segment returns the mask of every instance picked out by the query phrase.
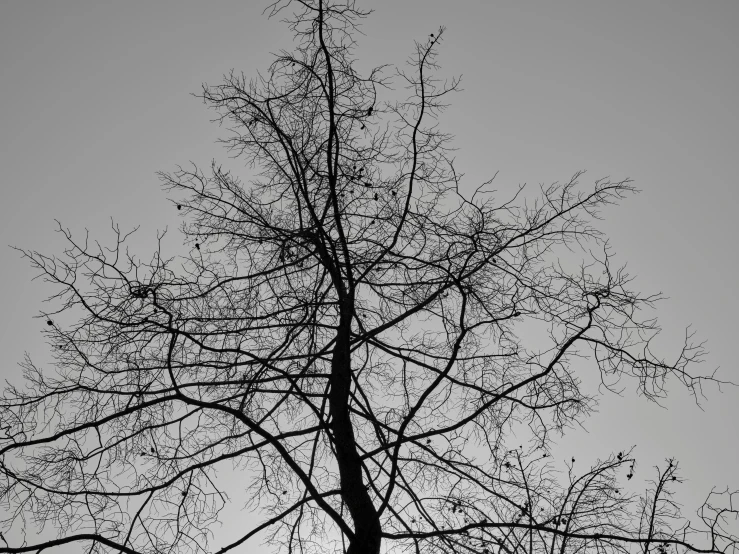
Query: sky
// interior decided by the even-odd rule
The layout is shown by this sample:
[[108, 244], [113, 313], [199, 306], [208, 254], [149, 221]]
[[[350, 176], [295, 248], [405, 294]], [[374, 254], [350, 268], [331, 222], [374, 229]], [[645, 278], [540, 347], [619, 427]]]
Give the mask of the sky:
[[[359, 3], [376, 11], [363, 25], [357, 54], [364, 69], [381, 63], [402, 64], [418, 41], [443, 25], [447, 28], [439, 59], [442, 76], [462, 76], [462, 88], [441, 120], [444, 129], [455, 134], [456, 162], [470, 188], [498, 172], [496, 184], [502, 195], [518, 186], [567, 181], [577, 170], [588, 170], [580, 182], [585, 186], [602, 177], [631, 178], [642, 192], [605, 211], [600, 228], [608, 235], [617, 260], [627, 264], [637, 290], [663, 293], [667, 298], [657, 307], [663, 332], [658, 343], [667, 358], [676, 354], [689, 324], [710, 351], [701, 369], [739, 383], [733, 347], [739, 330], [737, 284], [739, 220], [736, 215], [739, 137], [739, 34], [739, 1], [721, 1], [519, 2], [412, 0], [376, 0]], [[140, 226], [133, 243], [142, 255], [153, 249], [157, 229], [168, 228], [172, 248], [176, 250], [178, 218], [154, 174], [193, 161], [206, 167], [213, 158], [248, 179], [249, 171], [214, 142], [226, 133], [210, 121], [214, 116], [195, 96], [204, 81], [215, 85], [232, 68], [250, 75], [267, 67], [271, 53], [292, 46], [286, 26], [262, 16], [266, 1], [127, 0], [0, 0], [0, 242], [3, 246], [0, 335], [1, 376], [16, 383], [24, 351], [47, 360], [38, 314], [48, 290], [9, 245], [58, 254], [61, 248], [55, 220], [78, 234], [88, 228], [93, 238], [110, 239], [111, 218], [125, 229]], [[595, 459], [636, 444], [639, 463], [635, 486], [650, 476], [651, 467], [674, 455], [686, 480], [678, 496], [690, 513], [713, 487], [739, 489], [739, 387], [707, 388], [702, 410], [675, 384], [663, 408], [649, 404], [628, 385], [621, 396], [604, 396], [598, 413], [560, 443], [559, 458]], [[248, 552], [268, 552], [267, 547], [252, 546]]]

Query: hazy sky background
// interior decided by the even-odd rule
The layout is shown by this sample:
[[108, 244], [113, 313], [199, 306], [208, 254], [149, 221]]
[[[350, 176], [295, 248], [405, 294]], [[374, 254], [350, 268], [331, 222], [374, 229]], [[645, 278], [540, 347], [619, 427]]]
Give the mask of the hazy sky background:
[[[658, 311], [664, 330], [658, 345], [670, 360], [678, 353], [685, 327], [691, 324], [710, 352], [702, 369], [739, 382], [736, 362], [739, 304], [737, 293], [737, 159], [739, 152], [738, 1], [509, 2], [404, 0], [377, 0], [360, 4], [377, 10], [365, 23], [358, 53], [362, 67], [404, 61], [418, 41], [444, 24], [448, 29], [439, 59], [444, 76], [462, 75], [464, 91], [453, 97], [441, 124], [456, 135], [457, 164], [470, 188], [498, 171], [497, 187], [503, 197], [521, 183], [533, 185], [568, 180], [575, 171], [585, 168], [584, 187], [599, 177], [632, 178], [642, 193], [607, 211], [601, 227], [610, 237], [617, 261], [628, 262], [637, 290], [668, 295]], [[188, 93], [198, 92], [202, 82], [217, 84], [232, 67], [251, 76], [270, 62], [269, 53], [292, 45], [285, 26], [260, 14], [266, 2], [222, 0], [216, 1], [0, 0], [0, 243], [59, 254], [54, 218], [78, 233], [88, 227], [92, 237], [110, 240], [110, 217], [126, 228], [142, 226], [134, 243], [142, 255], [152, 251], [156, 230], [170, 227], [169, 251], [177, 250], [177, 214], [159, 187], [155, 172], [193, 161], [207, 167], [213, 157], [248, 180], [249, 172], [213, 142], [226, 133], [208, 121], [214, 115]], [[636, 397], [633, 384], [627, 382], [623, 397], [604, 397], [599, 413], [564, 441], [558, 460], [574, 454], [583, 462], [637, 444], [637, 486], [653, 474], [651, 467], [674, 455], [680, 462], [685, 480], [677, 498], [692, 512], [713, 486], [739, 488], [739, 388], [727, 387], [723, 395], [710, 388], [702, 412], [675, 383], [666, 411]], [[5, 248], [2, 267], [0, 342], [2, 376], [17, 380], [17, 363], [28, 350], [39, 360], [47, 359], [36, 316], [46, 289], [13, 250]], [[226, 522], [225, 534], [244, 528], [242, 520]], [[262, 552], [255, 544], [243, 552]]]

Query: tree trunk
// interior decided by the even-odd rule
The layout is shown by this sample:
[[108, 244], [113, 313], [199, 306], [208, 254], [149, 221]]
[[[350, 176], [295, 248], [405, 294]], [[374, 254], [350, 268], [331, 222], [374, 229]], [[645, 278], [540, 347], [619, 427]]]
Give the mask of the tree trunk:
[[342, 314], [337, 334], [331, 369], [331, 387], [329, 397], [331, 416], [331, 428], [334, 438], [341, 483], [341, 495], [351, 515], [355, 534], [348, 547], [347, 554], [379, 554], [381, 542], [381, 528], [378, 514], [363, 481], [362, 466], [356, 446], [355, 437], [349, 411], [349, 399], [351, 384], [350, 335], [351, 315], [346, 316]]

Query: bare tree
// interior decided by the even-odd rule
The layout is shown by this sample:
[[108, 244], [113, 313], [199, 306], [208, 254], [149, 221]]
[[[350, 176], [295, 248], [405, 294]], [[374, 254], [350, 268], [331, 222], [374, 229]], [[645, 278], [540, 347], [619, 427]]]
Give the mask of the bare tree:
[[[287, 552], [371, 554], [387, 551], [466, 553], [736, 551], [737, 538], [728, 527], [737, 510], [708, 500], [700, 513], [706, 528], [695, 528], [681, 518], [671, 492], [682, 477], [670, 459], [641, 498], [620, 490], [636, 469], [632, 450], [614, 453], [578, 475], [573, 462], [560, 474], [548, 460], [553, 438], [592, 411], [596, 398], [585, 393], [575, 370], [597, 369], [607, 390], [626, 378], [636, 380], [640, 394], [658, 402], [668, 379], [680, 382], [699, 398], [702, 384], [717, 379], [687, 372], [704, 351], [688, 337], [674, 361], [666, 361], [649, 350], [658, 324], [639, 315], [658, 299], [632, 292], [624, 269], [613, 268], [606, 240], [593, 225], [601, 209], [635, 191], [629, 181], [598, 180], [588, 191], [577, 184], [580, 175], [530, 194], [522, 188], [500, 201], [487, 182], [472, 190], [462, 187], [451, 156], [450, 136], [440, 131], [436, 120], [459, 81], [435, 78], [443, 27], [419, 43], [404, 70], [376, 69], [363, 77], [352, 59], [358, 22], [369, 14], [349, 0], [282, 0], [269, 7], [270, 15], [284, 15], [298, 40], [296, 51], [279, 53], [265, 74], [254, 81], [232, 72], [221, 85], [202, 89], [202, 97], [232, 129], [226, 145], [256, 171], [248, 186], [216, 165], [207, 173], [193, 166], [160, 177], [186, 222], [182, 229], [191, 250], [187, 259], [165, 258], [160, 247], [147, 263], [128, 253], [122, 231], [111, 248], [76, 238], [60, 226], [69, 246], [60, 258], [22, 250], [44, 279], [59, 287], [45, 329], [57, 362], [54, 373], [25, 360], [26, 388], [9, 387], [2, 398], [0, 460], [5, 537], [0, 552], [37, 552], [73, 542], [87, 552], [247, 552], [256, 533], [264, 532]], [[209, 547], [213, 526], [234, 495], [218, 478], [222, 468], [234, 468], [264, 521], [231, 544]], [[23, 538], [35, 523], [60, 528], [58, 538], [42, 542]], [[514, 447], [505, 441], [516, 426], [529, 427], [531, 441]], [[394, 104], [380, 99], [400, 83], [408, 98]]]

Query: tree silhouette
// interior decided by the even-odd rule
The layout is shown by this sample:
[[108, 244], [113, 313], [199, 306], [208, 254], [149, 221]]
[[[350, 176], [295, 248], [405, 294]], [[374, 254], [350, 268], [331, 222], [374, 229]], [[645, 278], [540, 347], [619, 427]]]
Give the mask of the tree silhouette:
[[[349, 0], [282, 0], [269, 7], [270, 15], [285, 16], [299, 43], [295, 51], [280, 53], [263, 76], [251, 81], [233, 71], [220, 86], [204, 86], [202, 97], [232, 129], [226, 145], [257, 171], [248, 186], [215, 164], [208, 173], [193, 166], [160, 176], [185, 221], [181, 230], [194, 248], [186, 259], [166, 258], [159, 247], [148, 263], [128, 254], [125, 234], [115, 227], [116, 241], [110, 248], [78, 240], [60, 226], [69, 246], [60, 258], [22, 250], [44, 279], [58, 286], [58, 309], [43, 315], [57, 365], [53, 374], [25, 359], [26, 388], [8, 387], [2, 399], [0, 465], [5, 537], [20, 537], [35, 522], [60, 528], [59, 538], [40, 543], [28, 538], [0, 546], [0, 552], [35, 552], [74, 542], [89, 553], [246, 552], [260, 531], [286, 552], [378, 553], [384, 551], [469, 553], [733, 551], [738, 541], [727, 526], [737, 510], [720, 507], [713, 492], [702, 509], [703, 530], [681, 520], [670, 488], [681, 479], [672, 459], [641, 498], [619, 490], [634, 473], [633, 450], [622, 451], [576, 473], [574, 456], [562, 481], [548, 459], [553, 436], [590, 414], [595, 402], [582, 388], [575, 369], [593, 367], [610, 390], [622, 379], [635, 379], [640, 393], [653, 401], [664, 397], [667, 379], [682, 383], [699, 398], [702, 384], [717, 379], [687, 372], [704, 352], [690, 337], [673, 363], [653, 355], [649, 345], [659, 329], [655, 321], [638, 317], [659, 298], [632, 293], [625, 270], [613, 267], [607, 242], [593, 225], [601, 209], [635, 191], [629, 181], [598, 180], [589, 191], [578, 186], [579, 172], [569, 182], [543, 187], [532, 196], [522, 187], [501, 201], [489, 189], [493, 179], [468, 192], [451, 159], [450, 136], [439, 130], [437, 117], [459, 82], [435, 77], [443, 27], [418, 44], [406, 68], [358, 74], [352, 57], [357, 24], [368, 15]], [[265, 518], [233, 543], [213, 545], [214, 524], [240, 486]], [[507, 441], [514, 426], [528, 426], [531, 440], [512, 449]], [[379, 99], [399, 82], [408, 96], [395, 104]], [[240, 480], [224, 488], [217, 476], [234, 467]]]

